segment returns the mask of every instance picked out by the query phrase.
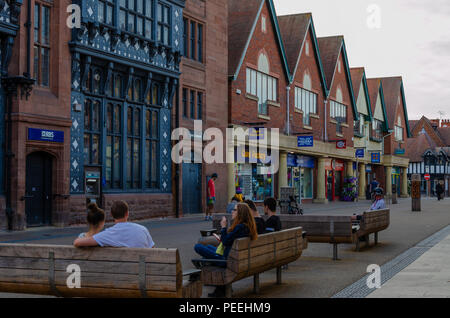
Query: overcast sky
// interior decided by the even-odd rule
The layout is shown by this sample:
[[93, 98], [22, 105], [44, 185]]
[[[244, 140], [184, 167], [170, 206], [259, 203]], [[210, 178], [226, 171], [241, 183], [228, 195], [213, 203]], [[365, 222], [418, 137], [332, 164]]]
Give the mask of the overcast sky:
[[312, 12], [317, 35], [319, 37], [344, 34], [350, 67], [365, 67], [367, 77], [403, 76], [409, 119], [419, 119], [423, 114], [429, 118], [439, 118], [438, 111], [445, 111], [445, 118], [450, 118], [450, 0], [274, 0], [277, 15]]

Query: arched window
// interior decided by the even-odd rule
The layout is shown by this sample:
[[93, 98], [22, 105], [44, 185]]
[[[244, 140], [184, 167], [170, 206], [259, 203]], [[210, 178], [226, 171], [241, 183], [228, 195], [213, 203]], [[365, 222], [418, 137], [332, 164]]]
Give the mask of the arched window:
[[303, 78], [303, 88], [310, 91], [312, 90], [312, 82], [311, 77], [306, 71]]
[[336, 93], [336, 99], [339, 103], [343, 103], [343, 95], [342, 91], [340, 87], [338, 87]]
[[268, 74], [270, 73], [269, 61], [267, 57], [264, 53], [262, 53], [259, 55], [258, 62], [258, 70], [261, 72]]

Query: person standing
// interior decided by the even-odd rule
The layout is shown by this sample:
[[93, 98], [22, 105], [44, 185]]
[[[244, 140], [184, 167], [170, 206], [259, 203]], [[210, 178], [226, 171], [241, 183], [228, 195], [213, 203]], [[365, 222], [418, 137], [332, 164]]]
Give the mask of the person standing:
[[436, 192], [438, 199], [439, 202], [442, 198], [443, 199], [444, 188], [442, 184], [442, 180], [441, 182], [440, 180], [436, 187]]
[[208, 181], [207, 190], [207, 208], [206, 212], [205, 221], [211, 220], [212, 222], [212, 214], [214, 211], [214, 206], [216, 201], [215, 186], [215, 181], [216, 181], [218, 177], [217, 173], [213, 173], [210, 180]]

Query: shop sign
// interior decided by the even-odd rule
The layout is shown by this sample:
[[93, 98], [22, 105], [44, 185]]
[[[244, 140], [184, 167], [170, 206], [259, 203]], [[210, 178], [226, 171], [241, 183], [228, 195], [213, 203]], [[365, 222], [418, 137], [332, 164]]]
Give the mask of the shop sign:
[[262, 163], [267, 164], [265, 163], [270, 163], [271, 159], [267, 152], [259, 152], [255, 150], [246, 150], [245, 147], [238, 147], [237, 150], [236, 162], [241, 163]]
[[340, 171], [344, 171], [345, 169], [344, 161], [338, 160], [332, 160], [330, 159], [325, 161], [325, 170], [331, 170]]
[[366, 172], [372, 172], [372, 166], [368, 165], [366, 167]]
[[42, 129], [28, 128], [28, 140], [40, 141], [51, 142], [60, 143], [64, 143], [64, 132], [62, 131], [46, 130]]
[[377, 153], [372, 153], [371, 156], [371, 162], [374, 163], [381, 163], [381, 153], [379, 152], [375, 152]]
[[340, 140], [336, 141], [336, 148], [339, 149], [345, 149], [347, 148], [347, 144], [346, 140]]
[[314, 140], [313, 136], [298, 136], [298, 147], [314, 147]]
[[264, 133], [265, 129], [263, 128], [250, 128], [249, 131], [249, 140], [264, 140]]
[[364, 158], [365, 156], [365, 150], [363, 149], [356, 149], [356, 155], [355, 153], [356, 158]]
[[395, 149], [395, 150], [394, 154], [397, 155], [405, 155], [405, 149]]
[[306, 156], [300, 156], [292, 154], [288, 154], [287, 159], [287, 166], [290, 167], [315, 168], [315, 158]]

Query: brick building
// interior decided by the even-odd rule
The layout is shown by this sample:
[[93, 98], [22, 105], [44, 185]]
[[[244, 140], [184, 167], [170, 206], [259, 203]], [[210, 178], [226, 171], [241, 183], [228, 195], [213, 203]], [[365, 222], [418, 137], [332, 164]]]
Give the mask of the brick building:
[[[410, 160], [408, 171], [408, 178], [411, 179], [411, 175], [418, 174], [421, 176], [421, 190], [423, 194], [431, 196], [436, 195], [435, 191], [438, 183], [443, 181], [446, 195], [450, 195], [449, 191], [450, 181], [450, 127], [445, 127], [445, 121], [440, 125], [440, 120], [430, 120], [423, 116], [419, 121], [410, 121], [411, 131], [412, 137], [407, 139], [407, 156]], [[430, 174], [430, 180], [424, 180], [425, 174]]]
[[[184, 49], [180, 69], [181, 74], [179, 88], [178, 121], [177, 127], [183, 127], [193, 132], [195, 119], [202, 122], [202, 133], [209, 128], [219, 128], [225, 136], [225, 130], [228, 125], [228, 85], [227, 81], [228, 69], [228, 2], [219, 0], [187, 0], [183, 13], [184, 33], [183, 37]], [[178, 194], [179, 216], [194, 213], [200, 213], [206, 209], [206, 190], [208, 178], [215, 172], [219, 175], [216, 185], [216, 211], [223, 211], [229, 199], [227, 193], [227, 169], [226, 164], [208, 164], [204, 163], [186, 162], [175, 168], [179, 168], [179, 188], [173, 191]], [[177, 123], [177, 113], [173, 112], [173, 120]], [[199, 156], [202, 150], [192, 148]], [[191, 159], [190, 154], [187, 159]]]
[[[18, 95], [12, 98], [11, 133], [11, 163], [7, 170], [11, 175], [10, 181], [5, 181], [11, 193], [5, 193], [5, 205], [10, 199], [10, 227], [17, 230], [32, 226], [49, 225], [62, 226], [84, 223], [86, 203], [94, 201], [108, 211], [113, 200], [121, 199], [129, 202], [131, 219], [173, 215], [171, 147], [171, 113], [180, 73], [179, 66], [183, 42], [183, 0], [157, 1], [98, 1], [88, 0], [79, 2], [81, 11], [81, 26], [69, 30], [67, 8], [73, 1], [45, 1], [35, 0], [30, 2], [30, 12], [25, 6], [10, 13], [20, 12], [8, 75], [17, 77]], [[18, 9], [20, 2], [13, 1], [13, 7]]]

